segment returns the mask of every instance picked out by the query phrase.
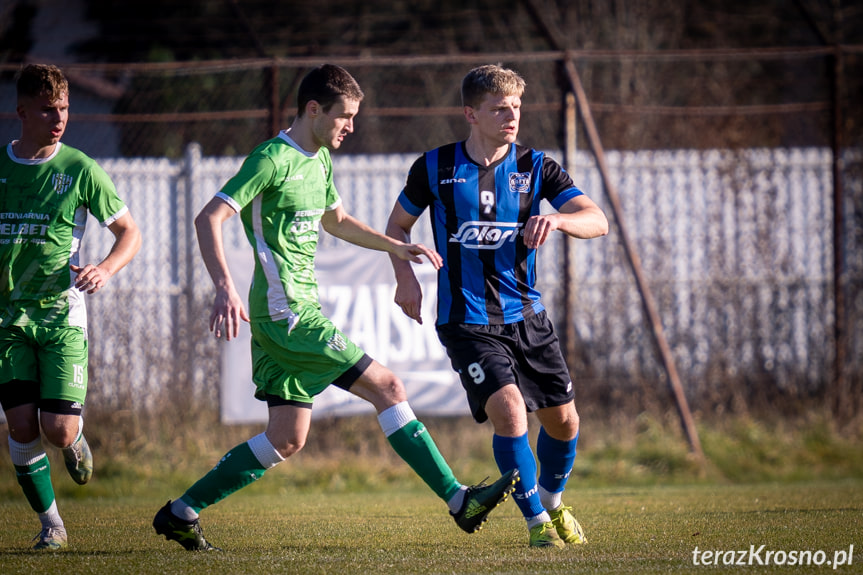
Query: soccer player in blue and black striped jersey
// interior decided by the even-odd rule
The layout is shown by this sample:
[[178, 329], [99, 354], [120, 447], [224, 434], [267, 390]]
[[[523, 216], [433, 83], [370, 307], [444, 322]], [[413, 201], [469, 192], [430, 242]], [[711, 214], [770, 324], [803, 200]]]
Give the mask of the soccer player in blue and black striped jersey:
[[[462, 82], [462, 99], [470, 133], [466, 141], [448, 144], [425, 153], [414, 163], [388, 221], [387, 234], [407, 243], [413, 226], [424, 210], [429, 209], [436, 248], [444, 262], [438, 273], [437, 332], [464, 387], [473, 416], [477, 422], [491, 421], [494, 431], [493, 452], [500, 471], [518, 469], [521, 480], [515, 490], [515, 499], [527, 522], [531, 547], [560, 547], [587, 542], [582, 529], [561, 497], [574, 463], [579, 426], [572, 383], [561, 349], [536, 287], [536, 251], [556, 230], [584, 240], [608, 234], [608, 221], [602, 210], [576, 187], [560, 165], [544, 154], [516, 143], [525, 82], [518, 73], [494, 64], [471, 69]], [[392, 258], [397, 280], [396, 302], [407, 316], [421, 323], [421, 289], [409, 263]], [[541, 424], [536, 447], [538, 466], [528, 439], [528, 412], [534, 412]], [[546, 199], [558, 212], [541, 214], [540, 200]]]

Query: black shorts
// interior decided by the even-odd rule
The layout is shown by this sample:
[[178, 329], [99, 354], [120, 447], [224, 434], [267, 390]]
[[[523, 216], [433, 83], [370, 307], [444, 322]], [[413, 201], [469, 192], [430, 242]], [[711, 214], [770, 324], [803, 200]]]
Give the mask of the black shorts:
[[541, 313], [516, 323], [500, 325], [446, 324], [437, 327], [438, 336], [447, 351], [453, 367], [458, 372], [467, 396], [471, 412], [475, 420], [481, 423], [488, 419], [483, 407], [490, 396], [505, 385], [514, 383], [519, 387], [528, 411], [567, 404], [574, 399], [574, 388], [556, 335], [546, 312]]
[[24, 405], [33, 404], [43, 412], [64, 415], [81, 415], [83, 411], [83, 404], [79, 402], [63, 399], [40, 398], [40, 382], [19, 380], [12, 380], [0, 385], [0, 406], [5, 411]]

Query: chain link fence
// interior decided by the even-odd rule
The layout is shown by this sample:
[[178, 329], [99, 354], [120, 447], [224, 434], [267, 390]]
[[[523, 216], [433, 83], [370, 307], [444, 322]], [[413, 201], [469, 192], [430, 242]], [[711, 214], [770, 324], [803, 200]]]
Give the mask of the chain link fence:
[[[751, 99], [732, 107], [719, 96], [701, 94], [682, 107], [619, 103], [603, 86], [651, 75], [670, 74], [668, 61], [633, 71], [624, 56], [584, 54], [578, 61], [598, 122], [624, 212], [663, 320], [664, 329], [692, 404], [699, 409], [723, 409], [758, 400], [819, 398], [858, 414], [863, 398], [863, 159], [854, 94], [860, 94], [863, 68], [854, 50], [846, 55], [843, 81], [835, 85], [822, 73], [807, 95], [795, 88], [796, 101]], [[72, 117], [64, 141], [98, 159], [114, 180], [142, 229], [145, 245], [134, 261], [88, 302], [92, 339], [90, 409], [159, 411], [175, 405], [217, 406], [220, 348], [206, 329], [212, 288], [198, 252], [191, 222], [197, 212], [235, 171], [247, 151], [290, 123], [297, 82], [315, 61], [297, 59], [132, 65], [70, 65]], [[565, 83], [558, 53], [537, 54], [364, 59], [339, 61], [357, 76], [366, 93], [356, 131], [334, 156], [337, 184], [350, 212], [381, 230], [413, 158], [422, 151], [467, 135], [458, 98], [459, 80], [472, 65], [494, 61], [510, 62], [527, 77], [521, 139], [563, 161]], [[613, 228], [608, 238], [576, 243], [567, 263], [562, 237], [540, 251], [540, 283], [559, 329], [571, 323], [577, 341], [570, 362], [582, 395], [610, 405], [641, 395], [663, 393], [663, 373], [630, 269], [624, 257], [595, 160], [582, 141], [567, 167], [576, 181], [610, 216]], [[8, 142], [18, 136], [12, 67], [0, 65], [0, 140]], [[85, 256], [95, 260], [107, 251], [112, 236], [91, 224], [84, 242]], [[564, 271], [572, 264], [577, 306], [571, 317], [564, 317]], [[771, 80], [781, 65], [768, 53], [762, 80], [776, 88], [794, 83], [787, 73]], [[759, 64], [738, 54], [721, 62], [725, 73]], [[674, 79], [711, 65], [682, 58]], [[830, 51], [783, 57], [815, 60], [826, 75]], [[247, 242], [236, 220], [225, 239], [237, 246]], [[842, 295], [841, 340], [837, 342], [836, 293]], [[338, 241], [324, 237], [321, 249], [338, 249]], [[831, 86], [841, 87], [839, 100], [830, 101]], [[842, 148], [830, 148], [838, 132]], [[841, 189], [841, 211], [833, 200]]]
[[[663, 318], [664, 327], [689, 396], [699, 406], [727, 405], [729, 401], [748, 401], [751, 395], [807, 397], [828, 392], [833, 365], [830, 150], [816, 149], [785, 150], [624, 152], [610, 154], [609, 161]], [[205, 158], [193, 144], [182, 160], [103, 159], [102, 163], [124, 194], [142, 229], [145, 244], [138, 257], [99, 294], [89, 298], [93, 382], [89, 400], [95, 405], [118, 410], [130, 405], [156, 411], [175, 403], [217, 406], [220, 359], [219, 343], [206, 331], [213, 288], [197, 253], [192, 222], [194, 215], [238, 168], [241, 157]], [[585, 396], [627, 397], [648, 389], [661, 394], [663, 374], [641, 307], [640, 297], [614, 231], [606, 238], [577, 243], [573, 258], [578, 303], [574, 318], [562, 318], [563, 237], [557, 236], [540, 251], [539, 282], [557, 325], [574, 321], [578, 355], [568, 359]], [[336, 182], [350, 212], [382, 230], [413, 155], [376, 155], [335, 157]], [[582, 151], [572, 171], [580, 186], [608, 212], [594, 158]], [[112, 236], [92, 225], [84, 242], [86, 259], [97, 259], [109, 249]], [[244, 249], [247, 240], [236, 218], [226, 227], [225, 245]], [[851, 342], [853, 357], [863, 355], [863, 338], [856, 327]], [[427, 223], [423, 220], [415, 239], [432, 244]], [[339, 241], [325, 235], [320, 249], [339, 249]], [[850, 376], [860, 377], [854, 362]]]

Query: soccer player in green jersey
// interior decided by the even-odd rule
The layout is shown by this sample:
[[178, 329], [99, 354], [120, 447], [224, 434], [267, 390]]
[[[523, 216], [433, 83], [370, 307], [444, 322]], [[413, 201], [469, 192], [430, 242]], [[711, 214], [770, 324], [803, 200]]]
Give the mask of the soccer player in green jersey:
[[[9, 427], [10, 454], [18, 480], [32, 509], [38, 513], [42, 526], [35, 548], [51, 550], [67, 547], [67, 533], [55, 503], [49, 461], [42, 444], [42, 434], [52, 444], [62, 449], [67, 470], [77, 483], [86, 484], [93, 472], [92, 454], [83, 434], [82, 410], [87, 389], [88, 350], [84, 293], [97, 293], [113, 275], [130, 261], [141, 246], [141, 236], [136, 224], [107, 174], [89, 156], [60, 142], [69, 116], [69, 87], [61, 69], [48, 65], [27, 65], [17, 78], [17, 112], [22, 125], [21, 137], [11, 142], [0, 155], [0, 399]], [[79, 263], [79, 248], [89, 212], [116, 237], [111, 250], [100, 263]]]
[[[253, 149], [238, 172], [203, 209], [195, 220], [202, 257], [217, 289], [209, 323], [216, 337], [236, 338], [241, 320], [251, 323], [253, 372], [257, 398], [267, 402], [269, 418], [266, 431], [231, 449], [211, 471], [191, 486], [181, 497], [162, 506], [152, 522], [157, 533], [179, 542], [187, 550], [215, 550], [204, 537], [198, 519], [200, 511], [256, 480], [304, 446], [310, 428], [313, 399], [328, 386], [334, 384], [373, 404], [378, 414], [378, 421], [393, 448], [447, 505], [458, 526], [469, 533], [479, 530], [490, 512], [512, 492], [519, 473], [511, 470], [491, 485], [463, 486], [458, 482], [427, 431], [409, 407], [403, 382], [390, 370], [372, 359], [321, 313], [314, 270], [314, 259], [320, 226], [334, 236], [360, 246], [389, 253], [400, 259], [421, 264], [423, 255], [437, 268], [441, 266], [440, 254], [422, 245], [400, 242], [370, 228], [347, 213], [334, 186], [330, 150], [335, 150], [352, 130], [363, 94], [355, 79], [341, 67], [326, 64], [307, 73], [299, 88], [297, 116], [289, 129]], [[255, 255], [254, 277], [250, 288], [248, 313], [230, 275], [223, 248], [222, 227], [224, 222], [238, 212]]]

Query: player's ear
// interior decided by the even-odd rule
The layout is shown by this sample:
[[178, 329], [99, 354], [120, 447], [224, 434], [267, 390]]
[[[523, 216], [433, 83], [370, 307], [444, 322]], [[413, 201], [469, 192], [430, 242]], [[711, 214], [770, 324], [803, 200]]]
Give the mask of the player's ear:
[[309, 113], [311, 113], [313, 118], [317, 117], [324, 113], [324, 108], [321, 103], [316, 100], [312, 100], [309, 104]]
[[322, 109], [319, 103], [315, 100], [310, 100], [306, 105], [306, 112], [310, 117], [314, 118], [321, 113]]
[[466, 120], [470, 124], [476, 124], [476, 117], [474, 108], [470, 106], [464, 106], [464, 113]]

